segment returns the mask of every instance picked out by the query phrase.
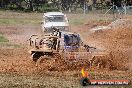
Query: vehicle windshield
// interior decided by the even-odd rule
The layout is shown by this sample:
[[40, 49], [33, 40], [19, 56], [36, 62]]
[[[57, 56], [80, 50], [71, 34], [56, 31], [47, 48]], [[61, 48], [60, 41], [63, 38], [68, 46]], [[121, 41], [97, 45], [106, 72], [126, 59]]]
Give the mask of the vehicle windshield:
[[62, 16], [58, 16], [57, 14], [57, 16], [53, 15], [49, 17], [47, 17], [45, 18], [45, 22], [65, 22], [65, 19], [63, 15]]

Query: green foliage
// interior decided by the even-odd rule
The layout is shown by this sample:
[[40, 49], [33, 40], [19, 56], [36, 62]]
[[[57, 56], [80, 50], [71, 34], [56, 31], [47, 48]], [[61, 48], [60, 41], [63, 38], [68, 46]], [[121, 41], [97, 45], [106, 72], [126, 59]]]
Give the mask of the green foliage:
[[[67, 12], [70, 8], [73, 11], [78, 10], [76, 9], [81, 8], [83, 11], [84, 6], [84, 3], [87, 3], [87, 7], [90, 4], [90, 5], [97, 9], [107, 9], [105, 8], [109, 9], [111, 7], [112, 3], [111, 1], [105, 0], [98, 0], [100, 1], [94, 0], [89, 0], [91, 1], [87, 0], [0, 0], [0, 8], [14, 10], [19, 11], [19, 10], [27, 12], [34, 11], [43, 12], [52, 11], [56, 11], [57, 9], [57, 12], [60, 7], [62, 9], [60, 10], [66, 11], [67, 9]], [[116, 5], [120, 4], [119, 5], [121, 4], [123, 0], [114, 0], [115, 5], [118, 4]], [[131, 1], [129, 0], [127, 3], [127, 5], [131, 5]], [[94, 4], [92, 5], [91, 4], [92, 2]], [[47, 6], [48, 4], [48, 8]]]
[[54, 8], [50, 6], [47, 4], [40, 6], [37, 8], [38, 13], [39, 12], [47, 12], [54, 11], [58, 11], [58, 9], [56, 8]]
[[34, 11], [41, 12], [53, 11], [57, 11], [59, 10], [55, 8], [48, 4], [48, 0], [5, 0], [7, 1], [3, 0], [1, 1], [0, 2], [0, 9], [4, 9], [8, 10], [19, 11], [30, 12]]

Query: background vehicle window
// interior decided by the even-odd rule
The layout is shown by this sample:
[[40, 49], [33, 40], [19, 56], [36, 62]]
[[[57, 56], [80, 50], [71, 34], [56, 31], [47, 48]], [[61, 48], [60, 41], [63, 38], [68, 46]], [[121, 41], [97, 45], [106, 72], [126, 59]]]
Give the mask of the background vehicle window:
[[65, 22], [64, 16], [54, 16], [50, 17], [46, 17], [45, 19], [45, 22]]

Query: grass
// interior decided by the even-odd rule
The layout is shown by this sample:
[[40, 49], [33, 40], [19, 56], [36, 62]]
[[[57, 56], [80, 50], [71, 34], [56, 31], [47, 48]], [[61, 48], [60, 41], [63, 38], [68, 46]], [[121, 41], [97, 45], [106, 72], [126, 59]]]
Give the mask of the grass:
[[12, 24], [17, 25], [15, 24], [20, 25], [38, 25], [36, 24], [40, 25], [42, 18], [42, 14], [34, 13], [26, 13], [14, 12], [6, 10], [7, 11], [0, 11], [0, 25], [14, 25]]
[[5, 43], [0, 43], [1, 46], [4, 47], [11, 47], [16, 48], [20, 48], [21, 46], [17, 44], [8, 43], [6, 42], [7, 43], [3, 42]]
[[0, 42], [0, 46], [2, 47], [15, 48], [20, 48], [21, 46], [22, 45], [12, 43], [6, 42]]
[[[73, 86], [71, 85], [75, 83], [75, 79], [72, 84], [71, 82], [70, 82], [66, 79], [60, 77], [44, 76], [42, 77], [38, 75], [34, 76], [30, 75], [32, 76], [21, 75], [13, 74], [4, 73], [6, 74], [0, 73], [0, 80], [1, 78], [0, 84], [0, 88], [70, 88]], [[79, 85], [74, 85], [74, 88], [81, 88], [81, 86]], [[78, 81], [77, 79], [77, 84], [79, 84]]]
[[0, 35], [0, 42], [8, 42], [9, 40], [2, 35]]
[[0, 35], [0, 46], [5, 47], [5, 46], [8, 47], [20, 48], [20, 45], [16, 44], [9, 43], [9, 40], [2, 35]]
[[77, 18], [79, 19], [74, 19], [70, 20], [70, 24], [75, 25], [80, 25], [84, 23], [84, 21], [85, 20], [81, 19]]
[[132, 86], [132, 85], [105, 85], [99, 86], [101, 85], [95, 85], [84, 87], [81, 86], [79, 82], [79, 79], [75, 77], [71, 76], [73, 75], [66, 77], [62, 76], [61, 78], [61, 75], [56, 77], [49, 76], [45, 75], [42, 76], [38, 75], [29, 75], [31, 76], [27, 75], [12, 74], [6, 73], [0, 73], [0, 88], [88, 88], [86, 87], [95, 88], [131, 88]]
[[41, 21], [37, 19], [24, 19], [14, 18], [16, 19], [12, 18], [1, 18], [0, 21], [0, 25], [7, 24], [11, 24], [9, 25], [15, 24], [19, 25], [20, 24], [25, 25], [30, 24], [35, 25], [40, 24]]
[[110, 15], [111, 16], [107, 15], [109, 16], [106, 15], [105, 17], [103, 14], [84, 14], [86, 15], [82, 14], [67, 14], [69, 20], [69, 24], [74, 26], [75, 24], [75, 26], [79, 25], [83, 25], [90, 22], [94, 21], [99, 22], [110, 22], [114, 20], [116, 20], [112, 18], [114, 17]]

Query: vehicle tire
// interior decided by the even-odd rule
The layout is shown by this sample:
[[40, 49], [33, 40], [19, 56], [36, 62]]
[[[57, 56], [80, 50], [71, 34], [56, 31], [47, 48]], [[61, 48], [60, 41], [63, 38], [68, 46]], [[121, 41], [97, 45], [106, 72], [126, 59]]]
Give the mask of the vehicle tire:
[[37, 61], [41, 56], [41, 54], [37, 52], [35, 53], [33, 53], [32, 55], [32, 59], [34, 62], [38, 62]]
[[43, 61], [44, 59], [45, 58], [41, 57], [36, 61], [36, 66], [39, 66], [40, 68], [40, 65]]
[[52, 67], [52, 64], [56, 61], [54, 59], [50, 58], [48, 57], [50, 56], [43, 55], [45, 56], [41, 56], [38, 60], [37, 59], [36, 66], [40, 67], [43, 66], [48, 67]]

